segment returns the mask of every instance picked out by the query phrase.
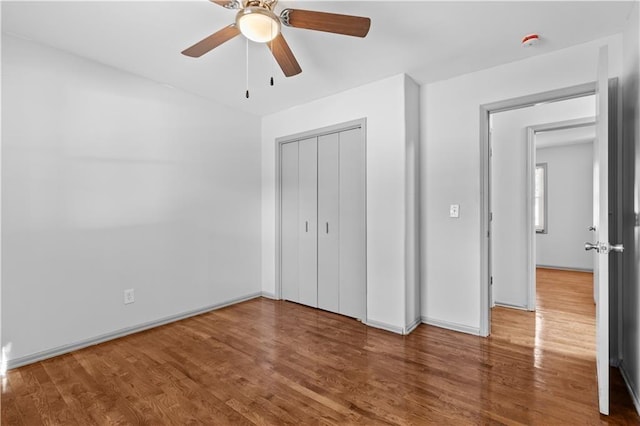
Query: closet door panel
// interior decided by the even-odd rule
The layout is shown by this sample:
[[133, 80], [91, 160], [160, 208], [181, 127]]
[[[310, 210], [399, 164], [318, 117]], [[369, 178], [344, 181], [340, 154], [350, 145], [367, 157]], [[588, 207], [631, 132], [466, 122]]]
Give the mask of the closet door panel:
[[341, 225], [339, 245], [340, 264], [339, 273], [339, 286], [340, 313], [349, 316], [365, 320], [366, 310], [366, 158], [364, 134], [362, 129], [353, 129], [340, 133], [339, 194], [339, 220]]
[[318, 219], [317, 215], [318, 201], [317, 187], [318, 183], [318, 165], [317, 137], [299, 141], [299, 190], [298, 194], [299, 200], [298, 214], [299, 218], [298, 224], [299, 246], [299, 302], [314, 307], [318, 307], [318, 253], [318, 229], [317, 225]]
[[281, 231], [281, 290], [283, 299], [297, 302], [299, 301], [298, 286], [299, 276], [298, 265], [299, 261], [298, 256], [299, 252], [298, 235], [298, 193], [298, 142], [292, 142], [281, 145], [281, 221], [280, 225]]
[[340, 257], [339, 250], [340, 233], [339, 210], [339, 135], [337, 133], [318, 137], [318, 264], [318, 306], [323, 309], [334, 312], [339, 312], [339, 261]]

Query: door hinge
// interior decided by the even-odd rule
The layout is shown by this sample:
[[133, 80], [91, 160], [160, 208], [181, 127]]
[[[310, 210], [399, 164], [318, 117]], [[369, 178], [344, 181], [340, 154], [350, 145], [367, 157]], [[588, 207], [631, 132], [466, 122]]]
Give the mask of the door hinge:
[[493, 276], [491, 276], [490, 279], [490, 284], [493, 285]]

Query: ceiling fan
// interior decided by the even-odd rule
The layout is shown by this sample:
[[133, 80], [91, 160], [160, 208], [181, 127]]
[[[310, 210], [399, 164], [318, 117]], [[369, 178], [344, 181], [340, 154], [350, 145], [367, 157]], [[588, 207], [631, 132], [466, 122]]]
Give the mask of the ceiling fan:
[[287, 77], [297, 75], [302, 71], [295, 57], [281, 32], [281, 25], [292, 27], [360, 37], [366, 37], [370, 27], [370, 18], [314, 11], [287, 8], [282, 11], [279, 16], [273, 11], [278, 0], [209, 0], [228, 9], [238, 10], [235, 23], [223, 28], [183, 51], [182, 54], [192, 57], [199, 57], [210, 51], [240, 34], [255, 42], [267, 43], [275, 59]]

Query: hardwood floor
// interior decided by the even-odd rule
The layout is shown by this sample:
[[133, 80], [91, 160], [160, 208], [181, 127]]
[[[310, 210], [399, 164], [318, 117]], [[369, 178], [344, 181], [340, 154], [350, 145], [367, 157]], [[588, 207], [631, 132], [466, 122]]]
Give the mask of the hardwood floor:
[[611, 417], [598, 415], [594, 347], [594, 310], [591, 294], [590, 274], [540, 270], [538, 282], [538, 313], [499, 308], [493, 309], [493, 335], [486, 339], [424, 325], [405, 337], [364, 326], [354, 320], [287, 302], [257, 299], [10, 371], [2, 384], [2, 425], [181, 424], [528, 424], [640, 424], [618, 371], [612, 370]]

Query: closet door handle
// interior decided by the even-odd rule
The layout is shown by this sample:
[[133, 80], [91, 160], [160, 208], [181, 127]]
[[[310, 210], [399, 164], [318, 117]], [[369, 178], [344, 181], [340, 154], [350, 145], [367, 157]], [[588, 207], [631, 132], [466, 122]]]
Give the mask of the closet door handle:
[[305, 232], [308, 232], [308, 221], [305, 221]]
[[326, 232], [328, 235], [329, 231], [329, 224], [330, 223], [326, 222]]

